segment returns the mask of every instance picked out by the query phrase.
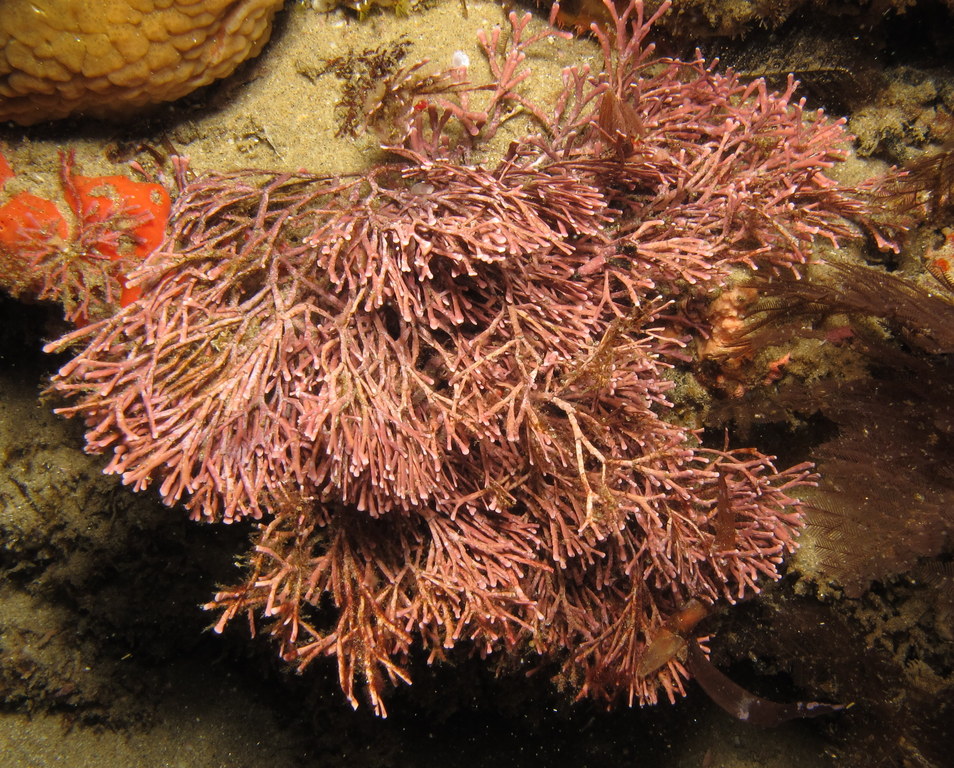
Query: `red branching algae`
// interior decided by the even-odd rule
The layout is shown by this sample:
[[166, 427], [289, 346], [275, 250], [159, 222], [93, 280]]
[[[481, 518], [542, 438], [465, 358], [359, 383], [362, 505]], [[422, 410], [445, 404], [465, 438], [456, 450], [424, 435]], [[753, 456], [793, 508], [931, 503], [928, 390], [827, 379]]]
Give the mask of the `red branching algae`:
[[[171, 207], [169, 193], [159, 184], [135, 181], [125, 176], [86, 177], [75, 173], [73, 155], [66, 153], [61, 156], [60, 185], [69, 215], [65, 217], [56, 203], [23, 190], [0, 206], [0, 281], [11, 293], [62, 303], [67, 318], [78, 325], [107, 316], [139, 297], [139, 289], [125, 286], [125, 275], [156, 249], [163, 238]], [[14, 174], [5, 158], [0, 166], [0, 189]]]
[[[555, 104], [532, 105], [517, 89], [526, 76], [527, 19], [512, 14], [510, 39], [499, 30], [480, 36], [495, 82], [443, 95], [394, 118], [406, 130], [393, 162], [354, 179], [257, 172], [200, 175], [176, 199], [168, 238], [131, 278], [143, 295], [124, 309], [49, 346], [77, 350], [53, 381], [53, 390], [72, 401], [60, 411], [86, 421], [88, 451], [113, 454], [107, 469], [140, 491], [155, 483], [167, 505], [182, 501], [197, 520], [261, 520], [244, 580], [214, 597], [218, 631], [240, 614], [275, 638], [284, 658], [303, 668], [319, 657], [336, 657], [343, 692], [356, 707], [362, 681], [377, 712], [384, 714], [385, 681], [409, 680], [406, 661], [416, 647], [435, 661], [460, 644], [480, 654], [526, 654], [561, 665], [563, 681], [580, 696], [642, 704], [682, 694], [686, 672], [676, 645], [664, 647], [658, 664], [643, 661], [649, 645], [679, 622], [686, 605], [741, 600], [775, 577], [802, 524], [794, 491], [811, 480], [807, 464], [780, 471], [758, 450], [708, 449], [693, 432], [666, 419], [671, 365], [686, 357], [682, 307], [721, 283], [730, 264], [789, 271], [807, 260], [814, 237], [838, 238], [868, 214], [866, 199], [838, 186], [824, 172], [844, 157], [842, 126], [793, 102], [794, 84], [773, 95], [760, 80], [748, 85], [701, 62], [653, 58], [639, 1], [598, 32], [605, 59], [603, 72], [569, 68]], [[491, 169], [467, 163], [468, 148], [492, 133], [516, 104], [541, 124]]]

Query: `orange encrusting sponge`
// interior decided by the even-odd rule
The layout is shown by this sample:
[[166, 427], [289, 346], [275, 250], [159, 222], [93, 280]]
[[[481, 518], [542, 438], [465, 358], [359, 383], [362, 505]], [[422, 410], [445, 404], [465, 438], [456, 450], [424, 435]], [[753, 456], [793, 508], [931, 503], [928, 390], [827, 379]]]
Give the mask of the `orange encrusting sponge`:
[[[170, 195], [161, 184], [136, 181], [125, 176], [87, 177], [73, 173], [73, 156], [67, 153], [61, 156], [60, 182], [69, 216], [65, 217], [55, 202], [26, 191], [18, 192], [0, 206], [0, 283], [16, 296], [26, 295], [62, 303], [67, 318], [79, 325], [110, 314], [138, 299], [141, 294], [141, 286], [126, 286], [126, 275], [159, 246], [163, 238], [171, 207]], [[15, 173], [0, 153], [0, 190]]]

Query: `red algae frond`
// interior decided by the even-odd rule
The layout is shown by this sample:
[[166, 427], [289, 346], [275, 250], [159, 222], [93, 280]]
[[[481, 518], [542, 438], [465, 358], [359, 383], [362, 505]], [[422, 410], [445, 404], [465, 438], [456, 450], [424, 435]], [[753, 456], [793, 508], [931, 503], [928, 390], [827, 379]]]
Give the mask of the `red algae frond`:
[[[154, 484], [167, 504], [183, 502], [197, 520], [261, 520], [245, 578], [206, 606], [219, 613], [218, 630], [242, 614], [275, 638], [282, 656], [302, 668], [321, 657], [336, 657], [343, 691], [356, 706], [362, 682], [376, 711], [384, 715], [386, 681], [408, 681], [407, 658], [418, 647], [435, 660], [460, 643], [482, 653], [531, 653], [562, 665], [562, 679], [581, 696], [642, 705], [684, 693], [680, 641], [647, 650], [660, 637], [688, 632], [686, 606], [744, 599], [777, 575], [802, 526], [797, 490], [812, 480], [807, 464], [780, 471], [758, 450], [704, 449], [694, 432], [666, 420], [671, 385], [665, 371], [686, 356], [684, 307], [722, 283], [730, 264], [789, 271], [808, 260], [813, 239], [851, 235], [850, 220], [868, 216], [867, 201], [829, 180], [825, 171], [844, 157], [842, 123], [805, 112], [791, 85], [780, 95], [703, 63], [654, 58], [640, 2], [597, 32], [606, 59], [601, 73], [571, 67], [554, 104], [531, 104], [520, 94], [526, 51], [541, 35], [527, 35], [528, 18], [511, 14], [510, 36], [497, 29], [480, 37], [494, 81], [441, 94], [400, 117], [403, 138], [391, 148], [396, 160], [356, 179], [251, 172], [200, 175], [177, 197], [166, 242], [130, 278], [143, 295], [122, 310], [49, 346], [76, 350], [51, 387], [71, 402], [60, 411], [86, 421], [88, 450], [112, 454], [109, 470], [140, 491]], [[539, 132], [516, 142], [492, 169], [468, 164], [468, 154], [517, 104], [539, 121]]]
[[[0, 283], [14, 295], [54, 301], [63, 305], [66, 318], [77, 325], [108, 316], [138, 298], [139, 291], [125, 285], [125, 275], [157, 248], [164, 234], [171, 207], [169, 193], [159, 184], [135, 181], [125, 176], [87, 177], [75, 173], [73, 155], [64, 152], [61, 156], [60, 185], [66, 205], [66, 216], [54, 202], [25, 191], [15, 195], [0, 206]], [[0, 187], [15, 174], [4, 159], [0, 169]]]

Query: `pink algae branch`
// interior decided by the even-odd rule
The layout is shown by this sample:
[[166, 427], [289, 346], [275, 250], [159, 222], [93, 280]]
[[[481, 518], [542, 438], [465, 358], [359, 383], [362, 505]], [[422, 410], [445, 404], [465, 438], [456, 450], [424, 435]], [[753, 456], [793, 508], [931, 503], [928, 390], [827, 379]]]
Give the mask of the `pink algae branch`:
[[[581, 697], [643, 705], [684, 694], [687, 605], [743, 600], [777, 577], [802, 525], [798, 491], [813, 480], [808, 464], [779, 469], [759, 450], [705, 449], [697, 433], [671, 419], [672, 368], [691, 353], [684, 336], [700, 327], [693, 310], [733, 267], [794, 272], [811, 257], [813, 240], [849, 237], [872, 213], [867, 198], [832, 182], [825, 172], [844, 157], [843, 123], [805, 112], [792, 90], [772, 94], [761, 80], [748, 85], [704, 62], [657, 58], [646, 41], [651, 21], [635, 1], [621, 15], [608, 3], [611, 26], [595, 31], [605, 56], [601, 72], [569, 67], [553, 103], [533, 105], [515, 89], [528, 77], [529, 18], [510, 14], [510, 28], [479, 37], [495, 82], [451, 90], [419, 107], [402, 78], [393, 160], [357, 178], [245, 171], [192, 178], [177, 197], [166, 242], [131, 276], [144, 295], [130, 305], [47, 346], [76, 351], [51, 384], [69, 402], [58, 412], [84, 420], [88, 452], [111, 454], [107, 470], [138, 491], [154, 486], [166, 504], [183, 503], [197, 520], [258, 520], [255, 540], [238, 583], [221, 589], [207, 607], [219, 614], [216, 630], [245, 616], [300, 670], [321, 657], [335, 658], [344, 695], [356, 707], [360, 687], [382, 715], [388, 682], [408, 681], [412, 653], [439, 661], [457, 646], [557, 665], [561, 683]], [[475, 165], [468, 154], [516, 108], [537, 118], [535, 132], [514, 141], [496, 166]]]
[[[14, 295], [55, 301], [63, 305], [66, 318], [77, 325], [108, 316], [140, 297], [141, 288], [126, 285], [126, 275], [156, 249], [163, 239], [172, 204], [167, 190], [160, 184], [135, 181], [123, 175], [88, 177], [75, 173], [73, 153], [62, 153], [59, 180], [64, 206], [25, 190], [12, 194], [0, 207], [0, 284]], [[16, 174], [0, 153], [0, 192]]]

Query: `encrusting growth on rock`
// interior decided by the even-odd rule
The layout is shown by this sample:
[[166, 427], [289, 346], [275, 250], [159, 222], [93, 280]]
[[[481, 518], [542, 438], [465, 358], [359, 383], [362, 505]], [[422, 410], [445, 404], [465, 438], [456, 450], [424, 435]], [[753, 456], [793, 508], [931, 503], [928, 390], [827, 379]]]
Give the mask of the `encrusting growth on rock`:
[[[648, 665], [645, 650], [691, 602], [737, 601], [759, 590], [759, 579], [775, 579], [801, 525], [797, 489], [812, 480], [807, 464], [780, 471], [758, 450], [704, 449], [693, 432], [667, 420], [668, 367], [685, 359], [686, 306], [720, 283], [731, 265], [790, 270], [808, 259], [813, 238], [845, 236], [868, 212], [865, 198], [837, 186], [824, 172], [844, 157], [842, 126], [793, 102], [794, 83], [779, 95], [703, 63], [653, 57], [641, 3], [635, 2], [606, 29], [596, 30], [605, 58], [603, 72], [569, 68], [555, 104], [531, 104], [519, 92], [527, 48], [551, 32], [529, 34], [529, 18], [510, 14], [510, 36], [498, 29], [480, 37], [495, 80], [414, 104], [394, 122], [407, 128], [390, 162], [354, 179], [257, 172], [199, 176], [176, 199], [166, 243], [131, 278], [143, 296], [114, 316], [68, 335], [48, 348], [76, 350], [51, 387], [70, 401], [60, 412], [86, 421], [88, 450], [113, 456], [107, 468], [139, 491], [155, 483], [165, 503], [183, 502], [197, 520], [261, 520], [244, 581], [219, 592], [207, 607], [219, 613], [218, 630], [242, 614], [277, 640], [284, 658], [302, 668], [321, 656], [336, 657], [342, 688], [355, 706], [362, 681], [377, 712], [384, 714], [385, 681], [409, 680], [405, 661], [417, 647], [435, 661], [460, 643], [479, 653], [529, 654], [562, 665], [562, 679], [581, 696], [643, 704], [681, 695], [686, 674], [677, 646]], [[494, 132], [505, 114], [518, 104], [539, 121], [539, 132], [517, 141], [492, 169], [468, 164], [468, 149]]]
[[[127, 286], [125, 277], [158, 247], [164, 236], [171, 206], [169, 192], [160, 184], [134, 180], [124, 175], [92, 177], [77, 174], [72, 153], [61, 153], [59, 175], [63, 206], [24, 190], [0, 200], [0, 284], [14, 295], [62, 303], [66, 319], [78, 325], [112, 315], [119, 308], [135, 301], [140, 295], [139, 287]], [[16, 175], [0, 153], [0, 196], [6, 183]]]

